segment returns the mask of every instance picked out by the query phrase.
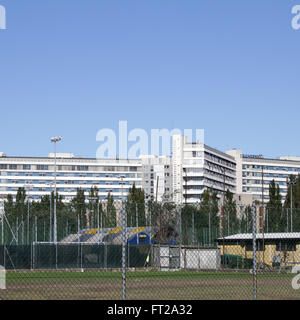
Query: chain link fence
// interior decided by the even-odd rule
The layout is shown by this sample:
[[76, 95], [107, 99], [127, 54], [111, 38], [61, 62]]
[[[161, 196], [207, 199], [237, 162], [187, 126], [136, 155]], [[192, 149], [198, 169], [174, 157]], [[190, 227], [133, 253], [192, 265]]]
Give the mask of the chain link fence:
[[50, 222], [39, 221], [34, 217], [27, 217], [11, 220], [5, 216], [1, 216], [0, 241], [0, 264], [6, 271], [6, 290], [0, 290], [0, 299], [69, 300], [86, 299], [121, 300], [166, 299], [170, 300], [233, 299], [300, 299], [300, 289], [297, 272], [300, 268], [300, 210], [280, 207], [242, 206], [217, 206], [187, 205], [177, 206], [171, 203], [123, 203], [119, 202], [115, 205], [91, 212], [84, 221], [81, 217], [74, 217], [78, 224], [58, 219], [58, 243], [49, 242], [54, 229]]

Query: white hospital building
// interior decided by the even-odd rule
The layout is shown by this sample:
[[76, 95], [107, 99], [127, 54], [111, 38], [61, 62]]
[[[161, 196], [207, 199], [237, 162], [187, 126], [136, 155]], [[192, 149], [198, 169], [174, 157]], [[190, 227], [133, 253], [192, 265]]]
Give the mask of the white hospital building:
[[[97, 187], [99, 190], [99, 196], [101, 200], [105, 199], [108, 193], [112, 194], [116, 200], [126, 197], [130, 187], [134, 184], [140, 188], [142, 184], [142, 163], [138, 160], [95, 159], [83, 158], [77, 158], [72, 154], [58, 153], [56, 163], [57, 170], [56, 177], [57, 192], [62, 196], [63, 201], [67, 202], [76, 196], [78, 187], [84, 190], [87, 198], [91, 187]], [[0, 199], [6, 199], [8, 194], [15, 196], [19, 187], [25, 187], [27, 195], [32, 199], [37, 200], [42, 196], [50, 194], [54, 189], [54, 154], [51, 154], [47, 157], [9, 157], [2, 153], [0, 157]]]
[[173, 182], [173, 187], [174, 201], [177, 203], [185, 203], [190, 204], [200, 202], [201, 196], [205, 189], [210, 189], [217, 192], [220, 198], [221, 198], [225, 191], [229, 189], [232, 193], [236, 193], [236, 162], [233, 156], [220, 151], [198, 142], [188, 142], [186, 137], [179, 135], [174, 135], [172, 142]]
[[252, 195], [252, 199], [262, 202], [263, 197], [266, 204], [269, 200], [269, 184], [274, 180], [279, 185], [282, 198], [284, 202], [287, 192], [287, 179], [292, 175], [297, 176], [300, 172], [300, 157], [288, 157], [290, 156], [275, 158], [276, 159], [265, 158], [261, 155], [244, 155], [242, 151], [234, 149], [226, 152], [236, 160], [236, 193], [244, 195]]
[[[269, 199], [269, 185], [273, 178], [279, 186], [283, 202], [287, 193], [287, 179], [292, 175], [300, 175], [300, 157], [282, 157], [274, 159], [266, 158], [260, 155], [246, 155], [240, 150], [235, 149], [223, 152], [199, 142], [188, 142], [186, 137], [175, 134], [172, 138], [172, 157], [162, 156], [144, 155], [137, 159], [101, 159], [77, 157], [69, 153], [56, 153], [57, 165], [56, 176], [57, 190], [65, 202], [69, 202], [76, 195], [78, 187], [83, 189], [87, 200], [91, 187], [97, 187], [99, 191], [99, 197], [103, 201], [110, 192], [115, 200], [126, 199], [129, 189], [134, 184], [145, 191], [146, 200], [173, 201], [178, 204], [188, 204], [199, 203], [204, 190], [208, 189], [216, 191], [221, 200], [225, 191], [229, 190], [233, 193], [238, 204], [245, 204], [249, 205], [256, 200], [261, 202], [263, 197], [266, 204]], [[46, 157], [12, 157], [0, 152], [0, 206], [9, 193], [15, 197], [19, 188], [24, 187], [30, 199], [39, 200], [42, 196], [50, 194], [54, 189], [54, 154], [50, 154]]]

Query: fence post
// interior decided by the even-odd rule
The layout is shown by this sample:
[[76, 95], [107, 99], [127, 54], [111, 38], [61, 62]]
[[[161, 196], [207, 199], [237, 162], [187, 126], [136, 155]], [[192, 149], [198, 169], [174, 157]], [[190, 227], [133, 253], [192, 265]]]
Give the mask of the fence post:
[[32, 242], [30, 246], [31, 248], [31, 270], [33, 270], [33, 244]]
[[127, 229], [126, 220], [126, 214], [125, 207], [123, 201], [122, 202], [122, 300], [126, 300], [126, 233]]
[[80, 269], [79, 265], [80, 263], [80, 244], [77, 240], [77, 268]]
[[6, 246], [4, 243], [3, 248], [3, 265], [6, 270], [6, 253], [5, 253], [7, 249], [6, 250]]
[[130, 245], [128, 242], [127, 247], [127, 253], [128, 251], [127, 257], [128, 261], [127, 262], [127, 267], [129, 270], [130, 266]]
[[105, 256], [105, 266], [106, 272], [108, 267], [107, 264], [107, 242], [105, 242], [104, 244], [104, 248], [105, 252], [104, 250]]
[[136, 221], [137, 235], [137, 244], [139, 244], [139, 227], [138, 212], [138, 204], [136, 204]]
[[257, 279], [256, 260], [256, 222], [257, 224], [256, 217], [256, 207], [254, 204], [252, 207], [252, 221], [253, 227], [252, 231], [253, 239], [253, 299], [256, 300], [257, 298]]
[[83, 259], [82, 246], [82, 242], [80, 242], [80, 262], [81, 272], [83, 269], [83, 262], [82, 264]]
[[30, 245], [30, 268], [32, 271], [32, 242]]
[[57, 268], [57, 260], [58, 256], [57, 251], [58, 247], [57, 249], [57, 241], [55, 245], [56, 249], [56, 270]]
[[209, 207], [209, 244], [211, 247], [211, 213], [210, 210], [211, 210]]
[[181, 212], [182, 214], [182, 209], [180, 205], [179, 214], [179, 269], [181, 269], [181, 262], [182, 240], [182, 221], [181, 219], [182, 217]]
[[1, 239], [2, 245], [4, 245], [4, 217], [2, 212], [1, 223], [1, 237], [2, 241]]

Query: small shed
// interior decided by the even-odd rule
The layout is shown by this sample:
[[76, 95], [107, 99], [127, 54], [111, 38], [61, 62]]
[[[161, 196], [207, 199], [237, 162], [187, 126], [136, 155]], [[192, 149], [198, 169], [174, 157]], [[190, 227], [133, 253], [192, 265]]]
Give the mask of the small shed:
[[[267, 264], [271, 266], [279, 263], [280, 265], [289, 266], [300, 264], [300, 233], [299, 232], [289, 233], [256, 233], [256, 251], [258, 264], [259, 263]], [[237, 255], [247, 259], [253, 259], [253, 235], [249, 232], [244, 234], [238, 234], [227, 236], [223, 238], [218, 238], [217, 241], [219, 247], [222, 255]]]

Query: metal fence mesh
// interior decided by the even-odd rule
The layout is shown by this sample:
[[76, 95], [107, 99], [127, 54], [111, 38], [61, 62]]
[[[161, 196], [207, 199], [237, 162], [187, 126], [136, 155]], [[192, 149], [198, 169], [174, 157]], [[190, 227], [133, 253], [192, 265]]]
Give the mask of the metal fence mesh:
[[216, 207], [196, 205], [188, 205], [176, 206], [171, 203], [157, 203], [135, 204], [125, 203], [115, 204], [109, 215], [97, 209], [84, 224], [78, 216], [78, 224], [58, 220], [58, 243], [51, 242], [51, 225], [32, 217], [12, 221], [4, 215], [1, 220], [0, 264], [6, 269], [6, 290], [0, 290], [0, 299], [65, 299], [69, 300], [78, 299], [140, 299], [198, 300], [208, 299], [300, 299], [300, 292], [296, 272], [300, 264], [300, 210], [296, 209], [253, 206]]

